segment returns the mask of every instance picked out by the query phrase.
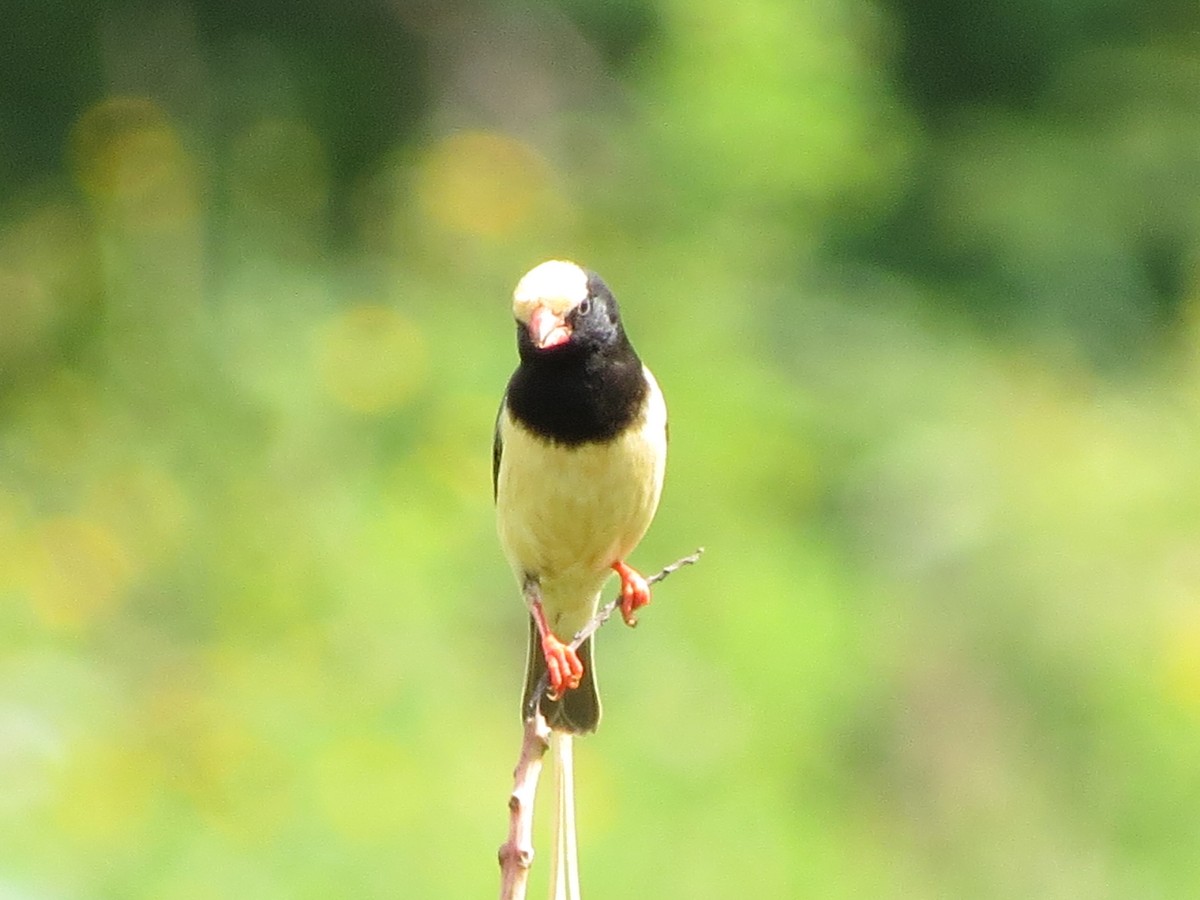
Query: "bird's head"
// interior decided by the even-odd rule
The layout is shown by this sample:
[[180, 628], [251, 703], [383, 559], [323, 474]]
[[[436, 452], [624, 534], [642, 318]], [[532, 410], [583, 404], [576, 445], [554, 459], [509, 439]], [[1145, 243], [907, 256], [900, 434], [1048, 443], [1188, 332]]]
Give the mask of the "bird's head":
[[623, 336], [617, 304], [604, 282], [596, 275], [571, 262], [552, 260], [540, 264], [528, 272], [519, 282], [513, 295], [513, 312], [518, 324], [518, 342], [522, 354], [548, 354], [571, 348], [596, 348], [620, 340]]

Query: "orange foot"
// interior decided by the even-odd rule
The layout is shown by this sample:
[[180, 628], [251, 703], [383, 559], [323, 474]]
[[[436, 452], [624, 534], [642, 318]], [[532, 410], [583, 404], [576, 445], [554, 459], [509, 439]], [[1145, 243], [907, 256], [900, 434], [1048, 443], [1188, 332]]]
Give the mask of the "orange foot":
[[533, 601], [532, 612], [541, 638], [542, 650], [547, 665], [548, 691], [551, 699], [558, 699], [565, 691], [577, 688], [581, 682], [584, 669], [576, 651], [556, 637], [551, 630], [540, 601]]
[[621, 579], [621, 612], [626, 624], [632, 627], [637, 624], [636, 610], [650, 603], [650, 593], [649, 586], [645, 578], [622, 561], [618, 560], [611, 565]]
[[575, 689], [580, 685], [584, 669], [576, 651], [561, 641], [551, 633], [547, 632], [542, 638], [542, 649], [547, 664], [549, 697], [553, 700], [561, 697], [565, 691]]

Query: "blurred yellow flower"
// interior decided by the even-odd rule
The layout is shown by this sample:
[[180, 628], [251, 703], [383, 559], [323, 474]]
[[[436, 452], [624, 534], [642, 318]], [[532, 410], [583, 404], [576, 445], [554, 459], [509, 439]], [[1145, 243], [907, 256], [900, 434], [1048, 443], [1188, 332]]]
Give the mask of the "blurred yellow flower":
[[65, 833], [102, 846], [126, 846], [147, 825], [161, 788], [161, 770], [154, 755], [132, 747], [106, 741], [82, 744], [74, 750], [65, 768], [59, 786], [56, 820]]
[[339, 314], [320, 331], [317, 348], [319, 373], [323, 386], [336, 401], [355, 412], [377, 414], [399, 406], [411, 398], [424, 381], [427, 367], [423, 336], [417, 326], [396, 311], [380, 305], [362, 304]]
[[1166, 634], [1161, 657], [1162, 675], [1168, 696], [1177, 703], [1200, 712], [1200, 615], [1195, 615], [1190, 621], [1176, 622]]
[[90, 518], [111, 527], [123, 547], [140, 560], [155, 561], [168, 557], [181, 549], [185, 528], [192, 514], [191, 501], [180, 482], [167, 471], [144, 462], [98, 476], [87, 488], [85, 506]]
[[31, 599], [38, 615], [48, 625], [58, 627], [82, 627], [111, 613], [119, 603], [134, 574], [134, 568], [126, 550], [111, 531], [90, 520], [74, 517], [63, 517], [45, 521], [34, 528], [28, 572]]
[[488, 237], [503, 237], [523, 225], [537, 208], [549, 185], [549, 171], [545, 162], [527, 144], [504, 134], [471, 131], [450, 135], [435, 145], [429, 152], [418, 172], [418, 197], [425, 213], [432, 221], [456, 231]]
[[104, 99], [86, 111], [76, 124], [71, 137], [71, 156], [77, 180], [98, 207], [140, 227], [155, 227], [192, 219], [197, 211], [191, 162], [180, 138], [163, 109], [149, 99], [117, 96]]

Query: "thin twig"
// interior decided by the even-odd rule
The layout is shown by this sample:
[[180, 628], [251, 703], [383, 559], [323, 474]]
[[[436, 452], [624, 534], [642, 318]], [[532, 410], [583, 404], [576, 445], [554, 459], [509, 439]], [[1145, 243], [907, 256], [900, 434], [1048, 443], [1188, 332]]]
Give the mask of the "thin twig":
[[[570, 645], [571, 649], [577, 649], [584, 641], [598, 630], [613, 614], [622, 601], [619, 595], [599, 609], [595, 616], [576, 633]], [[666, 566], [661, 570], [646, 579], [648, 586], [661, 581], [681, 568], [697, 563], [705, 550], [702, 546], [694, 552]]]
[[[620, 604], [622, 598], [618, 595], [599, 609], [595, 615], [578, 631], [569, 645], [570, 649], [576, 649], [610, 619]], [[705, 550], [701, 546], [693, 553], [679, 559], [647, 578], [647, 585], [658, 583], [680, 569], [698, 562]], [[526, 709], [526, 714], [537, 707], [548, 686], [548, 673], [544, 673], [532, 694]], [[536, 583], [526, 584], [527, 600], [529, 590], [537, 591]]]
[[510, 814], [507, 841], [499, 847], [498, 858], [502, 874], [500, 900], [524, 900], [534, 853], [532, 838], [534, 800], [545, 754], [549, 745], [550, 729], [540, 711], [535, 711], [534, 715], [526, 719], [522, 745], [518, 762], [514, 770], [514, 785], [508, 803]]

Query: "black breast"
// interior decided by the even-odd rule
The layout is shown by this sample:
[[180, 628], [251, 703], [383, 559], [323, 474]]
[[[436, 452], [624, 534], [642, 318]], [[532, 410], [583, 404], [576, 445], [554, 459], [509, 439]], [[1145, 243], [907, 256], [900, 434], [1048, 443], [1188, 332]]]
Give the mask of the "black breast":
[[623, 335], [616, 344], [598, 348], [566, 348], [560, 352], [524, 358], [509, 382], [507, 397], [508, 408], [513, 417], [532, 431], [550, 441], [570, 446], [612, 440], [642, 415], [649, 388], [640, 359]]

